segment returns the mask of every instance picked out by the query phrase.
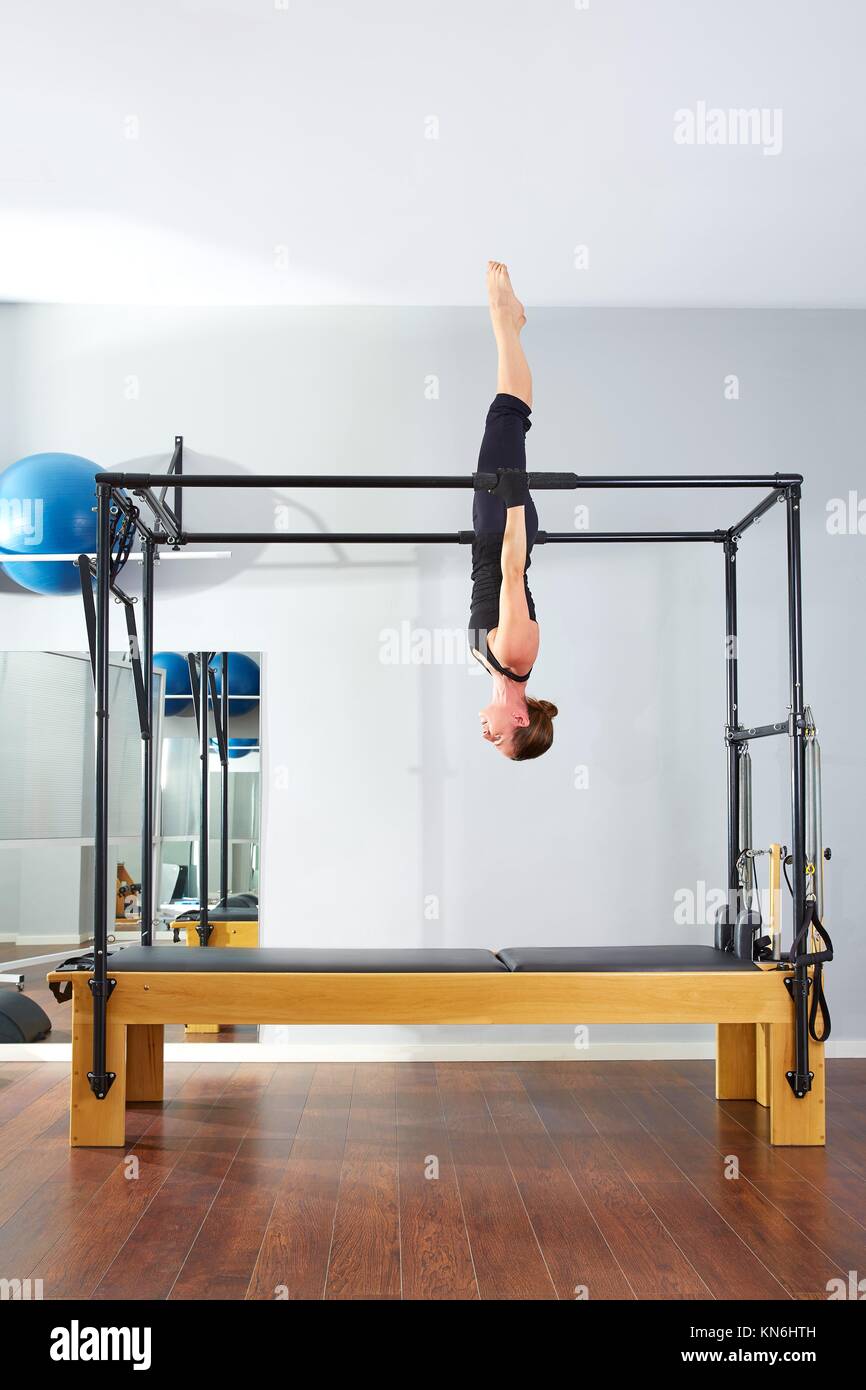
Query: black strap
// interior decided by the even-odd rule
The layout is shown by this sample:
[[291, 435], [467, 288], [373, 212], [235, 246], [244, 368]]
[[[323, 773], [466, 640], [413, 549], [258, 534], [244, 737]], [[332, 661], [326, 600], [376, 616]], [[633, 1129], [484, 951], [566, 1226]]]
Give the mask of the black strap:
[[524, 675], [518, 675], [509, 668], [504, 666], [500, 663], [491, 649], [488, 640], [487, 647], [487, 659], [489, 663], [498, 673], [511, 680], [518, 683], [524, 683], [528, 681], [532, 672], [532, 668]]
[[[829, 1038], [831, 1031], [831, 1018], [823, 988], [823, 965], [834, 958], [834, 950], [831, 938], [817, 917], [815, 899], [810, 899], [807, 903], [802, 925], [790, 949], [783, 958], [793, 966], [802, 965], [813, 965], [812, 994], [809, 1021], [809, 1033], [814, 1042], [823, 1043]], [[809, 930], [813, 927], [825, 949], [813, 952], [803, 949], [808, 943]], [[823, 1027], [820, 1035], [815, 1031], [819, 1012], [823, 1021]]]

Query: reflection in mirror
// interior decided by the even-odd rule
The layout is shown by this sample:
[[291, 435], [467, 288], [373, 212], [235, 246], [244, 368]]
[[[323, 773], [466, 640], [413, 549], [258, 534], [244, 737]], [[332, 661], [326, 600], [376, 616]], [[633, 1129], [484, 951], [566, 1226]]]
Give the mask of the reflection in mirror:
[[[0, 905], [0, 959], [7, 961], [85, 944], [93, 937], [94, 811], [94, 701], [90, 659], [84, 652], [0, 652]], [[217, 719], [208, 700], [209, 819], [207, 901], [216, 913], [225, 898], [234, 918], [243, 910], [235, 901], [243, 896], [248, 920], [257, 916], [261, 804], [259, 654], [228, 653], [227, 725], [225, 743], [221, 738], [223, 653], [212, 655], [210, 688], [217, 696]], [[157, 937], [170, 940], [172, 923], [183, 914], [198, 919], [200, 884], [201, 758], [187, 653], [161, 653], [154, 664], [154, 925]], [[135, 940], [140, 930], [142, 866], [142, 745], [132, 665], [127, 654], [117, 652], [110, 657], [109, 710], [111, 729], [109, 782], [110, 872], [109, 920], [117, 939]]]
[[[208, 742], [208, 780], [207, 902], [209, 921], [256, 922], [258, 911], [261, 786], [260, 781], [260, 656], [254, 653], [214, 653], [209, 661]], [[163, 930], [182, 922], [199, 922], [201, 883], [201, 757], [197, 707], [201, 669], [200, 654], [162, 653], [155, 654], [155, 666], [165, 674], [163, 737], [158, 764], [159, 831], [155, 868], [155, 895], [157, 927]], [[223, 667], [228, 657], [228, 687], [223, 695]]]

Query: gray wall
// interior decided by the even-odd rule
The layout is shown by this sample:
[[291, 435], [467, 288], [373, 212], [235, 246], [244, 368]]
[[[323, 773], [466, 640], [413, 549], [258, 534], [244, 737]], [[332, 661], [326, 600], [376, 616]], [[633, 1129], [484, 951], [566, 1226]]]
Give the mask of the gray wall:
[[[710, 930], [675, 918], [676, 893], [723, 883], [724, 694], [722, 557], [718, 547], [553, 547], [538, 552], [531, 574], [544, 636], [533, 691], [560, 704], [554, 751], [537, 764], [509, 765], [481, 742], [476, 712], [486, 700], [486, 678], [464, 664], [386, 665], [380, 658], [385, 629], [458, 629], [466, 619], [468, 554], [463, 550], [233, 548], [232, 559], [161, 567], [156, 647], [261, 648], [263, 655], [263, 926], [268, 943], [487, 945], [691, 940]], [[827, 503], [862, 485], [862, 383], [866, 366], [866, 314], [840, 311], [531, 311], [525, 338], [536, 376], [535, 426], [528, 440], [532, 466], [602, 472], [804, 472], [806, 678], [824, 744], [826, 841], [833, 847], [825, 914], [840, 953], [829, 986], [838, 1046], [862, 1041], [864, 950], [857, 891], [865, 757], [859, 729], [864, 677], [863, 613], [866, 536], [828, 533]], [[471, 472], [493, 379], [492, 347], [482, 310], [137, 310], [20, 307], [0, 310], [0, 352], [16, 362], [13, 410], [2, 421], [2, 460], [51, 447], [83, 453], [103, 464], [168, 457], [174, 432], [186, 435], [190, 466], [261, 471]], [[784, 519], [780, 508], [744, 541], [740, 557], [742, 716], [759, 723], [785, 715]], [[291, 520], [297, 527], [456, 529], [469, 523], [467, 493], [302, 493]], [[742, 494], [588, 494], [592, 527], [713, 527], [733, 522], [754, 500]], [[3, 588], [4, 646], [63, 648], [81, 644], [81, 618], [75, 600], [38, 598]], [[787, 748], [781, 738], [755, 746], [756, 841], [787, 840]], [[189, 525], [271, 527], [280, 496], [187, 493]], [[594, 1028], [594, 1042], [704, 1047], [708, 1030]], [[448, 1030], [447, 1039], [560, 1040], [568, 1047], [569, 1030]], [[539, 498], [543, 526], [572, 527], [574, 495]], [[398, 1030], [400, 1039], [446, 1038], [445, 1030]], [[739, 399], [726, 399], [727, 376], [739, 377]], [[586, 767], [589, 787], [575, 787], [577, 767]]]

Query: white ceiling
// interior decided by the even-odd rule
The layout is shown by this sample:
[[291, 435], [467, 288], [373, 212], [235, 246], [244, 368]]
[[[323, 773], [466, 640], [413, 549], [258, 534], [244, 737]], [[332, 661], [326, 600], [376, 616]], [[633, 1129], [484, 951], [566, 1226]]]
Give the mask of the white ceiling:
[[[866, 8], [859, 0], [351, 0], [0, 0], [0, 298], [27, 301], [202, 303], [474, 304], [482, 297], [481, 271], [487, 257], [507, 259], [529, 304], [656, 305], [866, 305], [864, 37]], [[674, 141], [674, 112], [707, 107], [782, 110], [782, 149], [775, 155], [753, 145], [680, 145]], [[439, 139], [424, 138], [430, 116], [439, 120]], [[587, 247], [588, 267], [575, 268], [576, 246]]]

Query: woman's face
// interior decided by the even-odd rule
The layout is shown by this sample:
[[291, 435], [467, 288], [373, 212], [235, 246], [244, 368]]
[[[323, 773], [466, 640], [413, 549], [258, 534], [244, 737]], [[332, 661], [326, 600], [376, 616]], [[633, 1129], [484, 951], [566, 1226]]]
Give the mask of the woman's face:
[[528, 712], [516, 710], [494, 703], [479, 712], [482, 735], [485, 740], [490, 743], [504, 756], [511, 758], [513, 751], [512, 741], [515, 730], [519, 727], [526, 727], [529, 723]]

